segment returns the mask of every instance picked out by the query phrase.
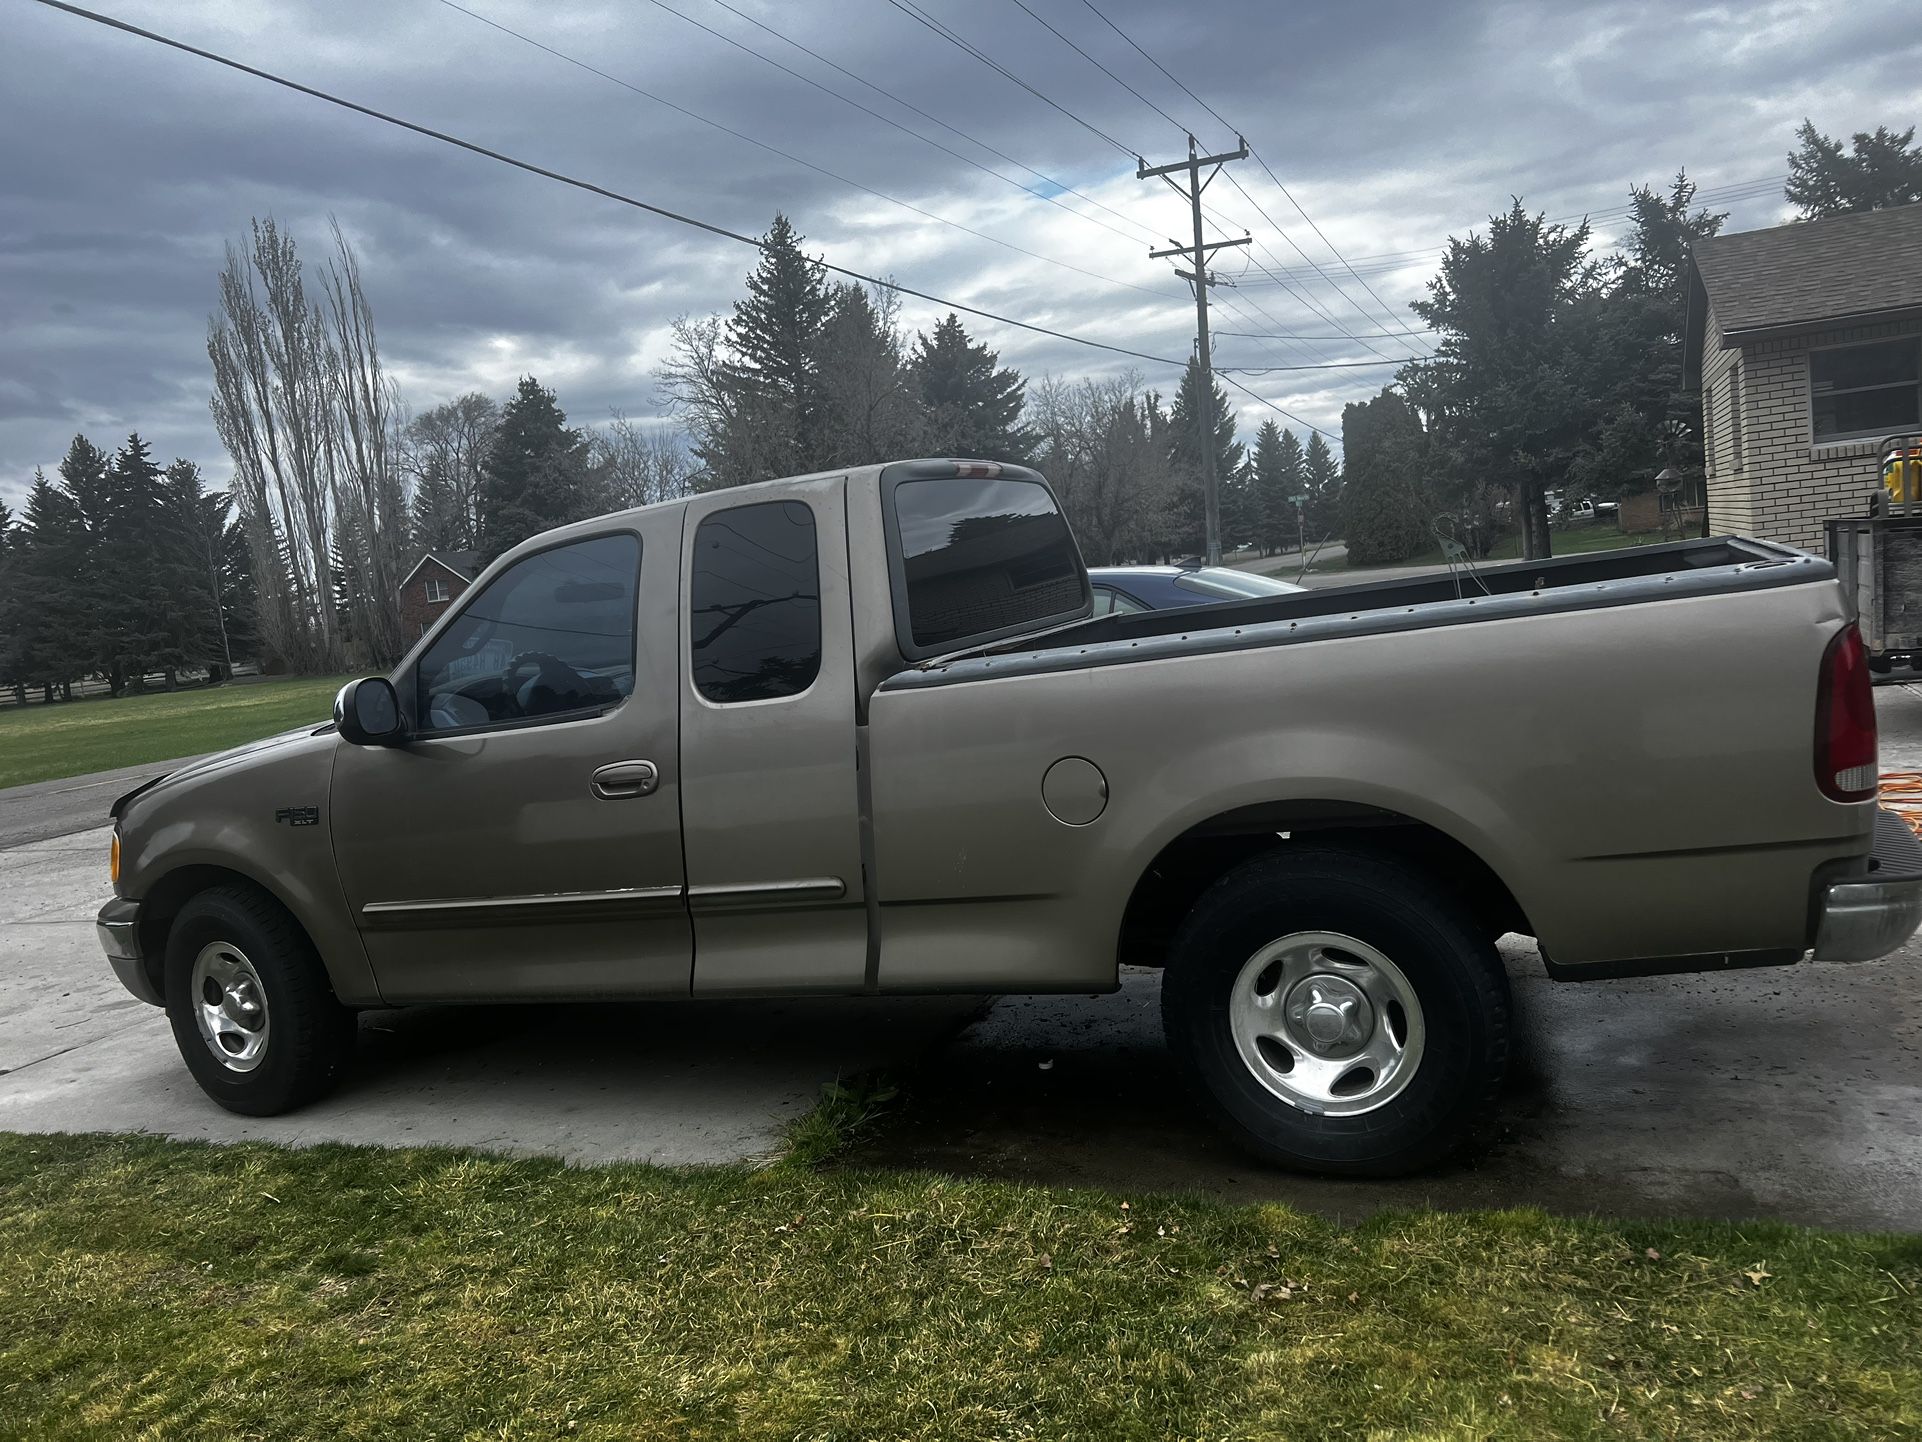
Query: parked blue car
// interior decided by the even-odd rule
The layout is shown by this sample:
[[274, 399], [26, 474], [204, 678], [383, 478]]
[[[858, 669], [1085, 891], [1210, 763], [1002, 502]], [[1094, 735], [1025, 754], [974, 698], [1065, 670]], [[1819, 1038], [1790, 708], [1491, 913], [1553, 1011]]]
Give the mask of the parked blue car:
[[1259, 598], [1303, 591], [1303, 587], [1244, 570], [1225, 567], [1183, 567], [1170, 565], [1093, 568], [1088, 571], [1094, 598], [1094, 615], [1167, 609]]

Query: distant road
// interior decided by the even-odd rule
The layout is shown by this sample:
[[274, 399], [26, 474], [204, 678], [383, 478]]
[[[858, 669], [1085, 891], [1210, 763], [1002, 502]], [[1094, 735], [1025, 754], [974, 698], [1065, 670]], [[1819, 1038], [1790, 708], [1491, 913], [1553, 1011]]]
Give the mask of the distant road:
[[200, 757], [188, 757], [0, 789], [0, 849], [70, 834], [107, 824], [109, 807], [118, 796], [152, 778], [186, 765]]

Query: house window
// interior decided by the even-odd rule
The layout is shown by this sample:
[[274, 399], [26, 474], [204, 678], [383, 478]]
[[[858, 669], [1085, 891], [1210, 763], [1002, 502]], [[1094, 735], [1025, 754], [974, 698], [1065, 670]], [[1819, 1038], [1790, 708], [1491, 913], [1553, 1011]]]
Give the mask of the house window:
[[1922, 425], [1922, 337], [1819, 350], [1810, 353], [1809, 370], [1812, 435], [1816, 442], [1879, 438]]
[[1717, 457], [1717, 432], [1715, 410], [1715, 389], [1711, 382], [1704, 390], [1705, 456], [1707, 474], [1714, 475], [1718, 474]]
[[445, 603], [449, 598], [449, 589], [447, 584], [444, 580], [431, 578], [425, 581], [426, 598], [429, 603]]

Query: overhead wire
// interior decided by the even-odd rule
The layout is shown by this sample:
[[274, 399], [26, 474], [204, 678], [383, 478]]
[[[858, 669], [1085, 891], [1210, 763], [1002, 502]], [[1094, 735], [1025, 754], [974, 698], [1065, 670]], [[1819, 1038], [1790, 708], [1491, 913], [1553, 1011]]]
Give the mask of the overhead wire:
[[[1131, 36], [1089, 0], [1084, 0], [1084, 4], [1099, 19], [1125, 41], [1139, 54], [1150, 61], [1159, 72], [1246, 145], [1242, 130], [1228, 124], [1218, 112], [1177, 77], [1153, 55], [1133, 40]], [[1377, 318], [1369, 315], [1368, 310], [1352, 297], [1307, 254], [1246, 190], [1232, 172], [1223, 170], [1224, 174], [1234, 189], [1252, 204], [1272, 229], [1307, 261], [1333, 290], [1356, 309], [1369, 325], [1377, 324]], [[1295, 199], [1253, 147], [1248, 146], [1249, 153], [1257, 162], [1270, 179], [1297, 210], [1335, 257], [1346, 267], [1347, 261], [1314, 221]], [[1071, 41], [1067, 41], [1070, 45], [1109, 75], [1182, 130], [1192, 137], [1193, 129], [1183, 125], [1159, 106], [1135, 90], [1106, 66], [1095, 60]], [[1391, 330], [1396, 322], [1394, 313], [1359, 275], [1354, 275], [1356, 280], [1390, 319], [1389, 326]], [[1014, 0], [1023, 10], [1028, 9], [1023, 0]], [[1384, 354], [1371, 345], [1366, 347], [1379, 355]]]
[[[1068, 214], [1131, 242], [1151, 233], [1137, 223], [1136, 234], [1131, 235], [1104, 221], [1065, 204], [1056, 197], [1027, 185], [855, 99], [845, 93], [785, 64], [762, 51], [673, 7], [664, 0], [649, 0], [659, 9], [812, 88], [1030, 196], [1055, 206]], [[733, 13], [741, 14], [730, 6], [723, 6]]]
[[870, 196], [1021, 255], [1109, 284], [1164, 298], [1174, 298], [1167, 292], [1107, 275], [1029, 249], [901, 199], [670, 100], [478, 12], [455, 0], [438, 0], [442, 5], [575, 67], [621, 87], [684, 116]]
[[929, 15], [911, 0], [887, 0], [888, 4], [978, 60], [1014, 84], [1131, 159], [1137, 158], [1138, 152], [1123, 144], [1105, 131], [1059, 103], [1003, 66], [941, 22]]
[[975, 135], [930, 112], [891, 90], [881, 86], [751, 14], [738, 8], [727, 0], [707, 0], [712, 4], [791, 46], [832, 70], [1003, 161], [1020, 169], [1059, 191], [1072, 196], [1135, 228], [1144, 237], [1157, 244], [1160, 238], [1152, 230], [1133, 218], [1057, 178], [1033, 167]]

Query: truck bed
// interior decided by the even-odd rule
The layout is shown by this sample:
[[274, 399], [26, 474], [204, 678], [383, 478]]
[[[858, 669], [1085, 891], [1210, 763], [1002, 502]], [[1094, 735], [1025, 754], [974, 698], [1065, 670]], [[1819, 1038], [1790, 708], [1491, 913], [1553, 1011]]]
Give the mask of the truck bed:
[[1725, 536], [1444, 572], [1212, 606], [1099, 617], [1029, 636], [932, 659], [888, 679], [886, 690], [1304, 643], [1323, 639], [1413, 630], [1830, 581], [1837, 573], [1828, 561], [1791, 548], [1750, 538]]

